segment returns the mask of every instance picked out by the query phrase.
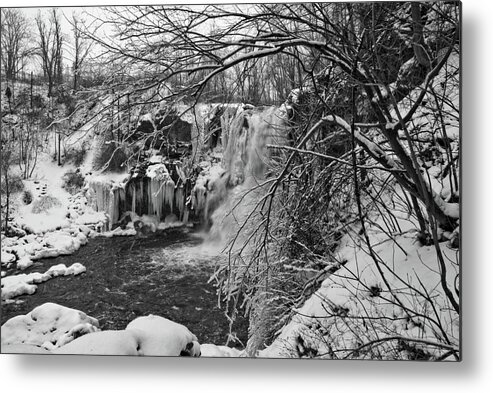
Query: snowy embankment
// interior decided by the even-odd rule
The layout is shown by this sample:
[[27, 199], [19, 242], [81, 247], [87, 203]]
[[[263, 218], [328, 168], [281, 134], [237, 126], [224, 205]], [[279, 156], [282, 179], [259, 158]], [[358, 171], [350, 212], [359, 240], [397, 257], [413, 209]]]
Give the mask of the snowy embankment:
[[[355, 358], [412, 359], [423, 345], [427, 351], [431, 348], [435, 351], [429, 354], [437, 358], [451, 349], [458, 349], [460, 324], [459, 315], [451, 309], [442, 287], [435, 246], [421, 246], [417, 240], [415, 232], [399, 235], [392, 239], [385, 239], [375, 231], [370, 238], [378, 258], [373, 259], [363, 245], [345, 235], [338, 253], [338, 260], [346, 263], [335, 273], [323, 281], [319, 290], [307, 300], [301, 308], [295, 310], [292, 319], [280, 332], [275, 341], [258, 355], [262, 357], [315, 357], [338, 359]], [[449, 248], [448, 241], [440, 243], [446, 266], [447, 283], [455, 283], [459, 275], [458, 250]]]
[[[454, 115], [459, 107], [459, 93], [444, 91], [447, 73], [443, 69], [433, 82], [435, 91], [448, 97], [442, 127], [433, 127], [435, 112], [424, 104], [415, 113], [411, 122], [413, 130], [423, 130], [417, 135], [423, 146], [419, 163], [423, 178], [437, 205], [447, 217], [454, 221], [454, 228], [446, 231], [437, 228], [436, 242], [425, 240], [421, 245], [418, 220], [409, 214], [412, 210], [404, 201], [408, 199], [397, 187], [383, 203], [389, 209], [389, 213], [375, 211], [367, 219], [366, 240], [360, 225], [354, 227], [342, 238], [333, 262], [340, 264], [339, 270], [324, 280], [320, 288], [299, 308], [294, 310], [290, 322], [281, 329], [273, 343], [257, 354], [263, 357], [315, 357], [337, 359], [381, 359], [458, 360], [460, 333], [459, 301], [460, 297], [460, 193], [459, 180], [453, 163], [459, 159], [459, 117]], [[425, 86], [416, 89], [399, 103], [399, 112], [408, 113]], [[386, 139], [377, 135], [371, 144], [377, 147], [383, 145]], [[452, 55], [447, 64], [458, 67], [459, 57]], [[432, 95], [428, 94], [427, 103], [435, 102]], [[394, 109], [391, 115], [399, 121]], [[401, 131], [403, 140], [407, 136]], [[440, 139], [442, 146], [435, 141]]]
[[[38, 284], [57, 276], [82, 273], [85, 269], [81, 264], [75, 264], [69, 267], [56, 266], [44, 273], [18, 274], [14, 270], [10, 270], [10, 274], [16, 274], [8, 276], [5, 270], [15, 268], [22, 271], [33, 265], [34, 261], [44, 258], [54, 258], [58, 256], [71, 254], [87, 243], [88, 238], [98, 236], [108, 218], [104, 212], [95, 212], [88, 204], [86, 197], [82, 192], [72, 195], [63, 189], [63, 173], [74, 168], [69, 166], [59, 167], [51, 159], [49, 155], [43, 154], [32, 179], [24, 181], [25, 191], [32, 195], [32, 201], [28, 204], [22, 203], [22, 194], [17, 196], [15, 217], [13, 224], [16, 236], [7, 237], [2, 234], [1, 243], [1, 265], [2, 269], [1, 292], [2, 300], [10, 299], [25, 294], [33, 294], [36, 290]], [[134, 229], [125, 231], [118, 227], [120, 234], [136, 234]]]
[[98, 320], [82, 312], [52, 303], [45, 303], [25, 315], [12, 318], [2, 326], [2, 353], [63, 354], [108, 355], [161, 356], [174, 356], [237, 357], [241, 355], [240, 351], [224, 346], [217, 346], [213, 344], [199, 344], [197, 337], [184, 326], [159, 316], [152, 315], [137, 318], [129, 323], [124, 330], [114, 330], [100, 331]]

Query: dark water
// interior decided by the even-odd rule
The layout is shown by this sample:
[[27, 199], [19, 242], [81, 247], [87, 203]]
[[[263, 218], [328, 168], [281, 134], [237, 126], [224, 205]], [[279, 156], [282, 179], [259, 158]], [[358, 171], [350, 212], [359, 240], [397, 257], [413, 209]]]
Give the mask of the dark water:
[[[187, 326], [198, 338], [201, 343], [225, 344], [230, 329], [223, 309], [219, 309], [215, 287], [207, 282], [213, 272], [215, 258], [204, 256], [199, 251], [201, 239], [180, 229], [175, 229], [150, 235], [144, 238], [130, 237], [98, 238], [90, 239], [88, 244], [72, 255], [36, 261], [25, 273], [36, 272], [45, 272], [51, 266], [62, 263], [68, 266], [76, 262], [82, 263], [87, 269], [86, 273], [77, 276], [57, 277], [39, 285], [36, 294], [16, 297], [21, 303], [2, 304], [1, 324], [16, 315], [29, 313], [33, 308], [47, 302], [52, 302], [82, 311], [89, 315], [98, 319], [102, 329], [124, 329], [129, 322], [139, 316], [152, 314], [162, 316]], [[247, 336], [247, 323], [245, 319], [241, 319], [236, 322], [233, 330], [241, 341], [245, 344]]]

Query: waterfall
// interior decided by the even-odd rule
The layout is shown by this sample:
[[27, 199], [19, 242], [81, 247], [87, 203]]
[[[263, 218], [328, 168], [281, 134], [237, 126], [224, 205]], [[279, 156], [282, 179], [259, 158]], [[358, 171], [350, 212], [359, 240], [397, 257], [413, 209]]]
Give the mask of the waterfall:
[[264, 109], [246, 108], [236, 104], [221, 106], [220, 123], [217, 118], [218, 107], [213, 108], [216, 114], [209, 119], [214, 119], [215, 126], [221, 123], [221, 128], [214, 137], [220, 140], [224, 150], [222, 154], [218, 151], [212, 152], [209, 160], [199, 163], [201, 170], [193, 186], [183, 173], [180, 162], [169, 162], [160, 156], [153, 156], [145, 163], [141, 163], [134, 168], [124, 182], [119, 183], [109, 180], [109, 176], [88, 179], [88, 198], [94, 210], [106, 212], [108, 219], [107, 229], [112, 229], [128, 213], [133, 213], [132, 217], [148, 215], [159, 222], [164, 222], [167, 216], [176, 217], [180, 221], [186, 223], [191, 215], [194, 220], [198, 219], [212, 227], [211, 232], [226, 235], [232, 234], [239, 224], [238, 218], [251, 208], [247, 202], [258, 200], [263, 189], [258, 184], [269, 177], [276, 162], [272, 149], [267, 148], [268, 144], [278, 145], [286, 144], [288, 131], [287, 111], [285, 105], [279, 108], [271, 107]]
[[223, 129], [223, 140], [227, 140], [221, 165], [211, 167], [206, 170], [204, 175], [198, 179], [192, 195], [194, 208], [202, 211], [206, 221], [211, 221], [210, 238], [216, 240], [220, 239], [226, 240], [235, 235], [237, 231], [251, 214], [253, 210], [258, 208], [257, 203], [265, 194], [267, 186], [260, 185], [273, 173], [279, 153], [267, 147], [268, 144], [275, 145], [284, 145], [288, 143], [288, 111], [284, 105], [279, 108], [271, 107], [264, 109], [249, 109], [238, 112], [226, 133]]

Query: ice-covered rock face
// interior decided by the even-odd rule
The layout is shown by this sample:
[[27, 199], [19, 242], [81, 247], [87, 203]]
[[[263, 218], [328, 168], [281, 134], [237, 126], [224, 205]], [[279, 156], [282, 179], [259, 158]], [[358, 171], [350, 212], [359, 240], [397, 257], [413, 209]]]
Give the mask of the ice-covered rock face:
[[99, 330], [99, 323], [97, 319], [91, 317], [80, 311], [52, 303], [46, 303], [37, 307], [28, 314], [14, 317], [7, 321], [1, 328], [1, 340], [2, 346], [17, 344], [26, 344], [45, 347], [51, 349], [67, 343], [83, 334], [94, 332]]

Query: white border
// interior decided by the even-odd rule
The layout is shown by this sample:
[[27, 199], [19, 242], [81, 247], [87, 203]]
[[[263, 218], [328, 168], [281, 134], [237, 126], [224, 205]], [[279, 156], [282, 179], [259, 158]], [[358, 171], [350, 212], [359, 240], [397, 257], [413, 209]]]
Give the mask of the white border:
[[[459, 364], [439, 364], [421, 363], [264, 360], [125, 358], [107, 357], [47, 357], [0, 355], [0, 381], [2, 392], [5, 388], [19, 391], [50, 392], [79, 392], [98, 391], [114, 392], [174, 391], [217, 392], [225, 391], [246, 392], [293, 391], [310, 392], [342, 390], [346, 393], [384, 392], [481, 392], [492, 391], [493, 369], [490, 359], [493, 355], [492, 336], [493, 297], [490, 289], [493, 285], [493, 239], [492, 194], [493, 128], [491, 124], [493, 87], [491, 81], [493, 70], [492, 52], [493, 48], [493, 1], [465, 0], [463, 4], [464, 19], [463, 32], [463, 215], [462, 231], [463, 235], [464, 313], [464, 361]], [[76, 1], [54, 0], [42, 3], [52, 6], [63, 5], [133, 4], [138, 1], [96, 1], [92, 0]], [[17, 0], [3, 0], [2, 6], [42, 6], [32, 1]], [[140, 3], [164, 3], [150, 0]]]

